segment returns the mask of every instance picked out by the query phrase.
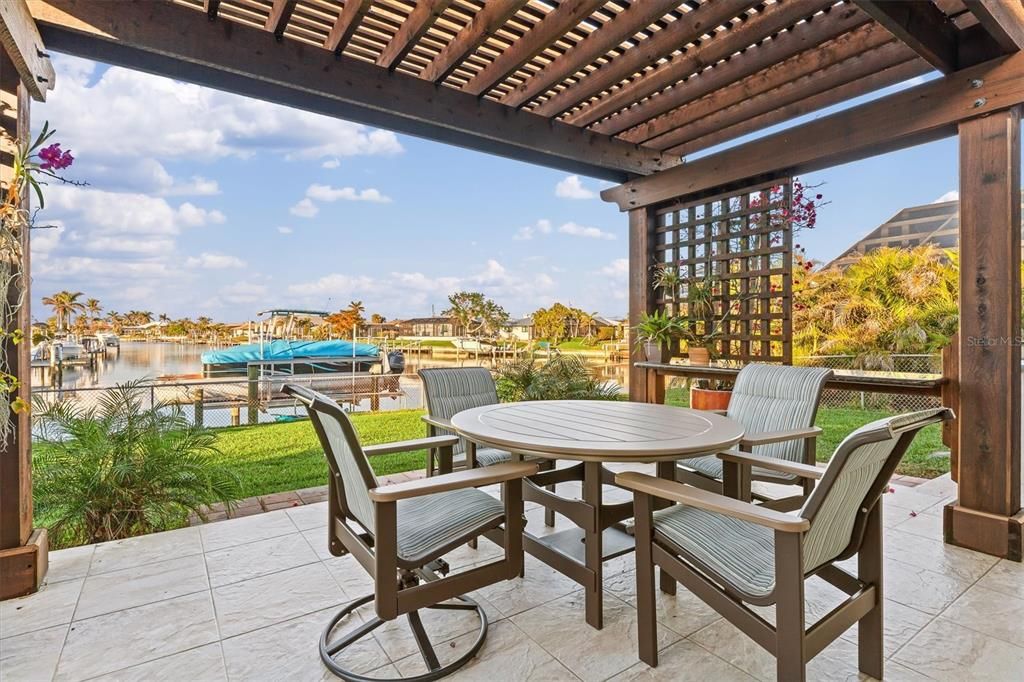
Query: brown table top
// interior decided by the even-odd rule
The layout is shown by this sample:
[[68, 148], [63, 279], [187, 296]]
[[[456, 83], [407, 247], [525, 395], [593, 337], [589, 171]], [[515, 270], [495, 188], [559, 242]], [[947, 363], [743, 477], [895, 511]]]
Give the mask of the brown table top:
[[584, 461], [612, 462], [616, 461], [647, 462], [674, 459], [722, 451], [736, 445], [744, 435], [743, 425], [717, 414], [671, 406], [621, 401], [531, 401], [478, 407], [458, 413], [450, 421], [459, 434], [479, 444], [536, 456]]

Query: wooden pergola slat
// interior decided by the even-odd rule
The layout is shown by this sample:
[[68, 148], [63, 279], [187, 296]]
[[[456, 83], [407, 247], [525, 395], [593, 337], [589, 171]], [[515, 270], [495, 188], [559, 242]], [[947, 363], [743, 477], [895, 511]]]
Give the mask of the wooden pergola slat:
[[325, 49], [340, 53], [350, 41], [360, 23], [372, 4], [372, 0], [345, 0], [342, 10], [332, 27], [324, 43]]
[[623, 86], [607, 96], [565, 118], [566, 122], [576, 125], [585, 126], [623, 109], [708, 67], [761, 40], [765, 37], [792, 25], [831, 5], [833, 0], [793, 0], [789, 2], [770, 5], [761, 12], [730, 28], [692, 50], [687, 51], [658, 66], [645, 75]]
[[605, 0], [565, 0], [552, 10], [520, 40], [512, 44], [485, 68], [478, 73], [463, 87], [463, 91], [479, 96], [485, 94], [528, 61], [585, 19], [594, 11], [605, 4]]
[[506, 94], [500, 101], [508, 106], [520, 106], [532, 100], [555, 84], [578, 71], [679, 6], [679, 0], [642, 0], [632, 4], [599, 29], [589, 34], [572, 49], [550, 63], [546, 67], [515, 89]]
[[0, 2], [0, 49], [4, 49], [10, 57], [13, 66], [33, 98], [43, 102], [46, 96], [46, 92], [54, 87], [55, 73], [50, 60], [43, 50], [43, 41], [29, 11], [22, 2]]
[[546, 116], [556, 116], [574, 107], [625, 79], [654, 65], [671, 52], [697, 40], [700, 36], [735, 17], [753, 4], [752, 0], [722, 0], [706, 4], [687, 14], [609, 63], [601, 67], [533, 109], [535, 113]]
[[485, 41], [500, 28], [526, 4], [529, 0], [504, 0], [496, 2], [489, 2], [476, 13], [468, 25], [438, 53], [428, 66], [421, 72], [420, 77], [431, 82], [443, 81], [461, 63], [463, 59]]
[[1018, 0], [964, 0], [966, 5], [977, 18], [980, 24], [1000, 47], [1007, 53], [1024, 49], [1024, 4]]
[[868, 24], [872, 25], [872, 33], [883, 30], [866, 15], [853, 5], [842, 5], [777, 35], [771, 40], [747, 49], [743, 54], [723, 62], [680, 84], [623, 112], [591, 126], [592, 130], [606, 134], [620, 133], [621, 138], [631, 142], [639, 143], [678, 127], [693, 119], [683, 111], [688, 104], [801, 53], [806, 53], [806, 57], [817, 60], [816, 47], [827, 52], [833, 50], [827, 43]]
[[859, 6], [900, 40], [909, 46], [930, 63], [945, 74], [956, 70], [958, 66], [958, 31], [955, 25], [931, 0], [902, 0], [898, 2], [889, 2], [882, 0], [855, 0]]
[[414, 8], [376, 60], [376, 65], [392, 70], [399, 64], [414, 46], [451, 4], [454, 0], [418, 0]]
[[271, 32], [276, 36], [282, 36], [297, 4], [297, 0], [274, 0], [270, 13], [265, 24], [265, 29]]

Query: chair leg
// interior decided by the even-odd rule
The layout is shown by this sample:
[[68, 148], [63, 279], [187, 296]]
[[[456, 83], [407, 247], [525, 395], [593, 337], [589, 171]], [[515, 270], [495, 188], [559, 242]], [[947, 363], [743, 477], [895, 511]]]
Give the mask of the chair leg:
[[634, 496], [636, 552], [635, 564], [638, 628], [638, 640], [639, 658], [652, 667], [658, 666], [657, 627], [654, 576], [654, 566], [652, 558], [651, 496], [638, 493]]
[[[555, 511], [549, 508], [545, 508], [544, 522], [547, 527], [555, 527]], [[556, 468], [557, 460], [551, 459], [546, 461], [540, 468], [543, 471], [552, 470]], [[556, 484], [553, 484], [546, 486], [546, 490], [554, 494], [556, 493]]]
[[858, 622], [858, 655], [860, 671], [877, 679], [882, 679], [884, 666], [883, 587], [883, 539], [881, 517], [882, 502], [880, 498], [868, 516], [863, 541], [858, 554], [858, 578], [865, 583], [874, 586], [876, 597], [875, 606]]
[[776, 650], [777, 680], [789, 682], [802, 682], [806, 680], [804, 605], [804, 586], [802, 540], [800, 534], [777, 531], [775, 535], [776, 600]]

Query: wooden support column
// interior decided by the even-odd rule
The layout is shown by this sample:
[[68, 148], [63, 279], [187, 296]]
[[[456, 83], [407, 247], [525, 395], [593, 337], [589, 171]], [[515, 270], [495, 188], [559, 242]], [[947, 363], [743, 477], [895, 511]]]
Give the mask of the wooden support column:
[[[0, 443], [0, 600], [28, 594], [38, 589], [46, 572], [47, 560], [46, 531], [33, 531], [30, 419], [26, 413], [11, 417], [16, 420], [16, 426], [6, 443]], [[12, 162], [15, 145], [26, 140], [29, 134], [29, 112], [30, 94], [12, 60], [4, 48], [0, 46], [0, 185], [6, 188], [13, 178]], [[9, 364], [7, 370], [22, 382], [17, 394], [30, 403], [31, 364], [30, 359], [31, 334], [27, 277], [22, 277], [6, 294], [9, 300], [24, 300], [16, 321], [25, 333], [25, 342], [16, 345], [3, 341]], [[28, 271], [29, 237], [26, 229], [21, 239], [23, 251], [22, 272]]]
[[[651, 279], [651, 258], [653, 242], [653, 216], [647, 207], [629, 210], [629, 276], [628, 285], [630, 333], [628, 338], [630, 352], [629, 381], [629, 399], [638, 402], [649, 402], [649, 392], [647, 371], [634, 367], [636, 362], [645, 360], [642, 349], [638, 349], [636, 341], [636, 327], [643, 314], [653, 310]], [[652, 372], [655, 381], [664, 381]]]
[[960, 252], [959, 413], [958, 500], [945, 509], [944, 529], [947, 542], [1018, 561], [1022, 558], [1021, 523], [1021, 290], [1020, 107], [1014, 107], [960, 123]]

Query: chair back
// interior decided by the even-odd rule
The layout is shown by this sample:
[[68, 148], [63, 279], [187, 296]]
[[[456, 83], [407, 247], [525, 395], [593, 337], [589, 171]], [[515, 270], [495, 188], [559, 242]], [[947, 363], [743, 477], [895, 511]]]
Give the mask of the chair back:
[[[814, 367], [799, 367], [753, 363], [744, 367], [737, 375], [726, 416], [741, 422], [748, 434], [782, 431], [813, 426], [824, 383], [834, 375], [831, 369]], [[753, 453], [803, 463], [807, 446], [805, 440], [792, 440], [783, 442], [754, 446]]]
[[827, 563], [853, 555], [859, 549], [868, 516], [888, 487], [889, 481], [900, 460], [919, 431], [927, 426], [952, 418], [952, 410], [942, 407], [888, 417], [862, 426], [847, 436], [837, 448], [823, 476], [800, 511], [800, 515], [810, 521], [810, 528], [804, 536], [804, 564], [807, 573]]
[[[495, 383], [490, 371], [483, 367], [466, 367], [464, 368], [439, 368], [421, 369], [418, 373], [421, 378], [427, 411], [431, 417], [449, 420], [457, 413], [471, 408], [495, 404], [499, 403]], [[465, 442], [461, 439], [453, 449], [454, 454], [460, 454], [465, 451]]]
[[343, 515], [358, 522], [372, 536], [374, 529], [374, 506], [367, 491], [379, 485], [362, 447], [350, 419], [341, 406], [326, 396], [309, 388], [295, 384], [286, 384], [282, 389], [284, 393], [293, 397], [305, 406], [325, 454], [332, 478], [341, 483], [335, 487], [340, 510]]

